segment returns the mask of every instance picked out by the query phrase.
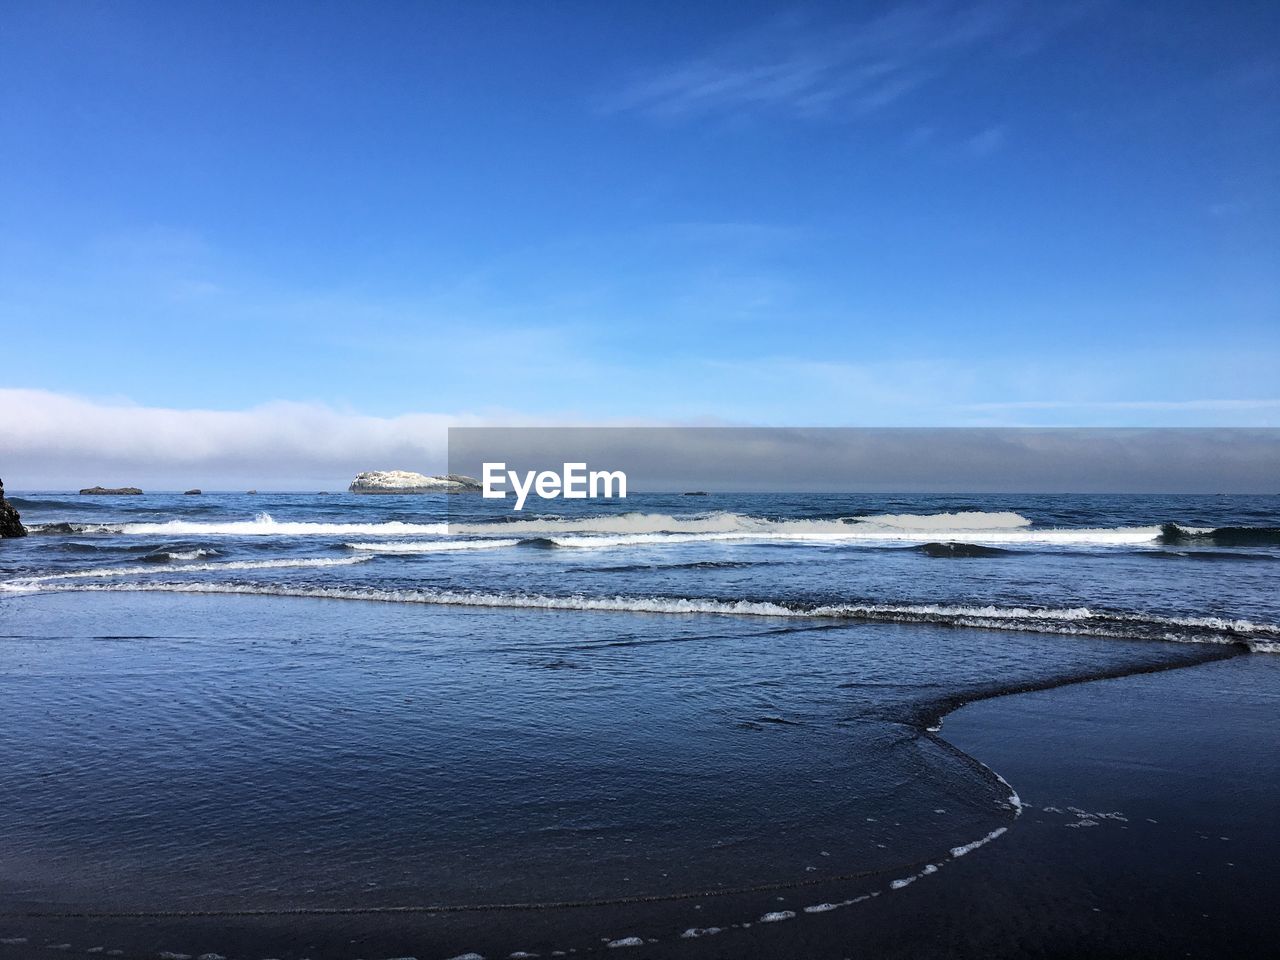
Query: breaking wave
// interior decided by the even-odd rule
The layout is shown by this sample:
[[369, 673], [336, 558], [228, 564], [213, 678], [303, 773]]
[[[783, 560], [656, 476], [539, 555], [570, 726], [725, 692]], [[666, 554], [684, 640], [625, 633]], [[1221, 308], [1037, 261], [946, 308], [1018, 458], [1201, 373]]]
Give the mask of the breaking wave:
[[70, 572], [22, 577], [0, 582], [0, 589], [19, 590], [38, 588], [39, 584], [59, 581], [173, 573], [188, 573], [222, 571], [247, 571], [252, 570], [344, 566], [363, 562], [372, 558], [359, 556], [347, 558], [317, 558], [250, 561], [227, 561], [211, 563], [153, 564], [146, 566], [128, 566], [89, 568]]
[[604, 534], [664, 534], [681, 533], [760, 534], [777, 533], [800, 534], [849, 534], [853, 530], [933, 531], [942, 530], [993, 531], [1027, 528], [1032, 524], [1030, 520], [1016, 513], [972, 511], [926, 515], [885, 515], [828, 519], [774, 519], [729, 512], [719, 512], [678, 517], [670, 514], [632, 512], [614, 515], [574, 518], [549, 517], [514, 518], [496, 522], [458, 523], [451, 525], [451, 531], [462, 533], [485, 533], [515, 527], [522, 531], [538, 534], [577, 533]]
[[127, 535], [176, 536], [375, 536], [444, 535], [449, 531], [444, 523], [409, 523], [398, 521], [388, 521], [377, 523], [332, 523], [276, 520], [266, 513], [259, 513], [253, 520], [204, 522], [177, 520], [161, 522], [85, 523], [58, 523], [30, 526], [33, 533], [97, 533]]
[[[349, 523], [277, 520], [265, 512], [243, 521], [63, 522], [28, 525], [33, 534], [107, 534], [189, 537], [220, 536], [331, 536], [399, 537], [412, 536], [493, 538], [492, 542], [456, 541], [453, 545], [423, 541], [398, 545], [377, 545], [378, 552], [422, 553], [510, 546], [513, 540], [547, 540], [556, 546], [590, 548], [725, 541], [772, 541], [816, 544], [897, 543], [921, 544], [933, 556], [989, 555], [963, 549], [962, 545], [999, 546], [1212, 546], [1227, 547], [1280, 545], [1280, 527], [1195, 528], [1171, 523], [1121, 527], [1034, 527], [1031, 521], [1018, 513], [972, 511], [924, 515], [896, 514], [828, 519], [765, 518], [729, 512], [684, 516], [640, 512], [583, 518], [535, 517], [446, 524], [405, 522]], [[374, 549], [373, 545], [349, 542], [351, 549]]]
[[1159, 543], [1176, 546], [1184, 545], [1191, 546], [1199, 545], [1232, 547], [1280, 545], [1280, 527], [1257, 527], [1235, 526], [1208, 529], [1198, 528], [1185, 528], [1173, 523], [1166, 523], [1160, 527]]
[[494, 522], [450, 524], [449, 533], [482, 536], [495, 534], [550, 538], [559, 547], [600, 547], [742, 540], [840, 544], [847, 543], [905, 542], [990, 544], [1133, 545], [1154, 543], [1161, 532], [1158, 526], [1103, 528], [1056, 528], [1034, 529], [1030, 520], [1018, 513], [973, 511], [927, 515], [897, 514], [829, 519], [772, 519], [725, 512], [683, 518], [666, 514], [638, 513], [582, 518], [529, 518]]
[[[699, 614], [787, 618], [805, 618], [936, 625], [950, 627], [1191, 643], [1244, 644], [1256, 652], [1280, 652], [1280, 625], [1214, 617], [1183, 617], [1095, 610], [1087, 607], [1047, 608], [933, 604], [817, 604], [786, 601], [654, 596], [563, 596], [440, 589], [398, 589], [233, 582], [140, 582], [121, 584], [86, 584], [42, 589], [103, 590], [252, 595], [472, 607], [694, 615]], [[40, 589], [39, 582], [90, 576], [87, 572], [4, 583], [9, 589]], [[362, 558], [344, 560], [266, 561], [242, 569], [256, 568], [262, 564], [317, 566], [356, 562]], [[206, 565], [216, 569], [237, 569], [232, 563]], [[96, 572], [95, 576], [112, 576], [126, 568], [114, 568], [115, 573]], [[152, 568], [136, 572], [157, 572]]]
[[212, 557], [220, 555], [220, 551], [213, 549], [197, 548], [189, 550], [164, 550], [146, 555], [143, 559], [148, 562], [155, 563], [174, 561], [192, 561], [207, 557]]
[[398, 541], [386, 542], [356, 542], [343, 544], [347, 549], [388, 554], [419, 554], [473, 550], [493, 549], [519, 545], [522, 541], [511, 539], [483, 539], [477, 540]]

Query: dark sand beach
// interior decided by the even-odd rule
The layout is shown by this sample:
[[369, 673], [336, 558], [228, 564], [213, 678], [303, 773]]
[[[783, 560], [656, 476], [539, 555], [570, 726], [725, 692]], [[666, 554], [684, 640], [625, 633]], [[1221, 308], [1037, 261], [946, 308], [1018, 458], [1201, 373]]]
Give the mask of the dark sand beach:
[[[1274, 729], [1280, 714], [1279, 662], [1272, 656], [1244, 655], [1217, 662], [1005, 696], [967, 705], [946, 717], [942, 737], [1007, 778], [1022, 800], [1023, 812], [1001, 837], [900, 889], [891, 889], [886, 876], [752, 895], [644, 905], [644, 926], [729, 927], [716, 934], [628, 946], [639, 912], [630, 905], [452, 914], [317, 915], [221, 918], [41, 919], [4, 917], [2, 957], [97, 952], [132, 958], [215, 953], [234, 958], [332, 958], [509, 956], [512, 942], [525, 942], [525, 952], [554, 955], [554, 943], [578, 943], [563, 952], [644, 957], [1071, 957], [1266, 956], [1280, 933], [1280, 920], [1266, 903], [1273, 867], [1280, 854], [1273, 812], [1280, 808], [1280, 759], [1274, 749]], [[805, 913], [804, 907], [869, 895], [867, 900], [832, 910]], [[732, 928], [748, 912], [781, 914], [784, 919]], [[618, 932], [612, 941], [598, 936], [600, 929]]]

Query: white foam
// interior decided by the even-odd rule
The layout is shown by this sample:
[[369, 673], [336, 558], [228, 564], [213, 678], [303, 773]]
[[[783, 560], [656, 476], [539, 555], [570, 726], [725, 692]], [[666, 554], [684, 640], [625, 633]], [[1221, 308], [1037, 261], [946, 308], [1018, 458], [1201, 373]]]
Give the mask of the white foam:
[[[793, 607], [769, 601], [624, 596], [600, 597], [491, 593], [472, 591], [246, 583], [141, 583], [113, 585], [82, 585], [70, 589], [150, 591], [257, 595], [476, 607], [645, 613], [679, 615], [711, 614], [760, 617], [849, 619], [881, 622], [932, 623], [988, 629], [1121, 638], [1155, 639], [1197, 643], [1227, 643], [1239, 641], [1239, 633], [1280, 634], [1280, 625], [1192, 617], [1188, 618], [1096, 612], [1086, 608], [1036, 608], [926, 604], [835, 604], [812, 607]], [[281, 566], [323, 566], [360, 562], [364, 557], [338, 559], [247, 561], [200, 565], [215, 570]], [[112, 575], [101, 572], [87, 571], [0, 582], [0, 590], [33, 590], [49, 580]], [[133, 568], [136, 573], [179, 572], [196, 570], [194, 565]], [[1249, 642], [1257, 652], [1277, 652], [1278, 644], [1270, 639]], [[1187, 629], [1230, 630], [1235, 636], [1178, 632]]]
[[350, 565], [367, 561], [370, 557], [359, 556], [346, 558], [310, 558], [245, 561], [227, 561], [210, 563], [155, 564], [133, 566], [89, 568], [77, 571], [20, 578], [8, 581], [0, 585], [16, 588], [25, 585], [76, 579], [95, 579], [112, 577], [172, 573], [189, 573], [198, 572], [296, 568], [312, 568]]
[[769, 519], [728, 512], [686, 516], [641, 512], [582, 518], [533, 518], [508, 522], [415, 523], [392, 521], [377, 523], [332, 523], [301, 521], [279, 521], [264, 512], [251, 520], [202, 522], [182, 520], [90, 525], [77, 525], [78, 531], [156, 536], [344, 536], [468, 535], [500, 538], [546, 536], [562, 546], [598, 548], [637, 545], [736, 540], [844, 544], [871, 543], [916, 543], [939, 541], [1000, 545], [1111, 546], [1152, 544], [1161, 533], [1159, 526], [1100, 528], [1033, 528], [1031, 521], [1017, 513], [973, 511], [927, 515], [897, 514], [831, 519]]
[[193, 536], [378, 536], [441, 535], [448, 533], [445, 523], [408, 523], [397, 521], [374, 523], [330, 523], [295, 521], [277, 521], [266, 513], [260, 513], [251, 521], [230, 521], [202, 522], [175, 520], [159, 523], [131, 523], [88, 525], [76, 525], [84, 532], [98, 532], [128, 535]]
[[870, 516], [860, 520], [863, 524], [888, 528], [927, 531], [933, 531], [939, 529], [980, 530], [1012, 529], [1029, 527], [1032, 523], [1029, 519], [1011, 511], [998, 512], [964, 511], [960, 512], [925, 515], [901, 514]]
[[1013, 809], [1015, 817], [1021, 816], [1025, 806], [1015, 788], [1002, 776], [989, 768], [987, 768], [996, 778], [1009, 792], [1007, 802], [1011, 809]]
[[890, 890], [899, 890], [913, 883], [917, 880], [931, 875], [937, 873], [939, 869], [939, 865], [935, 864], [928, 864], [919, 872], [911, 876], [895, 880], [890, 883]]
[[488, 539], [482, 540], [396, 541], [381, 543], [356, 542], [344, 544], [349, 549], [390, 554], [424, 554], [428, 553], [503, 548], [519, 545], [520, 541], [513, 539]]
[[760, 917], [758, 922], [767, 923], [778, 922], [793, 919], [796, 915], [794, 911], [786, 910], [781, 911], [776, 911], [767, 913]]
[[608, 942], [607, 946], [610, 948], [625, 948], [643, 946], [644, 942], [642, 938], [635, 936], [629, 936]]
[[962, 857], [973, 851], [998, 838], [1007, 832], [1008, 827], [1000, 827], [988, 834], [984, 837], [966, 844], [952, 848], [950, 853], [953, 858], [957, 858]]
[[673, 534], [647, 533], [637, 534], [566, 536], [558, 536], [545, 538], [557, 546], [569, 548], [592, 549], [605, 549], [626, 546], [658, 546], [698, 542], [740, 541], [754, 538], [749, 535], [734, 533]]
[[186, 551], [169, 551], [159, 554], [170, 560], [177, 561], [187, 561], [199, 559], [204, 557], [216, 556], [220, 554], [217, 550], [201, 549]]
[[538, 518], [500, 523], [451, 523], [451, 534], [485, 535], [549, 536], [562, 546], [589, 546], [598, 547], [724, 540], [789, 541], [813, 543], [916, 543], [940, 540], [984, 544], [1114, 545], [1152, 543], [1161, 533], [1159, 526], [1104, 528], [1061, 528], [1033, 529], [1030, 520], [1014, 512], [972, 512], [925, 515], [900, 514], [824, 520], [806, 519], [767, 519], [728, 512], [678, 517], [667, 514], [633, 513], [585, 518]]

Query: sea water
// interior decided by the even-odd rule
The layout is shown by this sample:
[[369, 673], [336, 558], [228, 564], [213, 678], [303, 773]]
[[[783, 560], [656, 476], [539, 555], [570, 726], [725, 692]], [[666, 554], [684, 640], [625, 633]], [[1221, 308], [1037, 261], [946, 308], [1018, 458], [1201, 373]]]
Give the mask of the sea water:
[[12, 497], [33, 535], [0, 544], [0, 909], [199, 910], [565, 903], [793, 888], [821, 880], [923, 881], [958, 855], [976, 856], [1018, 817], [1016, 788], [930, 731], [951, 705], [1002, 691], [1280, 648], [1280, 501], [1277, 497], [632, 495], [622, 502], [563, 502], [504, 516], [475, 496], [230, 495], [97, 498], [33, 492]]

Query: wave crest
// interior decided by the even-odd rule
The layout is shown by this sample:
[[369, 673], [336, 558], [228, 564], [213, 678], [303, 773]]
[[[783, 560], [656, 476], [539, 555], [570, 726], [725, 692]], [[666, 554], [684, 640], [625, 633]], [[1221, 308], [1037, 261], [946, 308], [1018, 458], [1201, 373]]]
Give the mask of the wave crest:
[[442, 535], [449, 533], [444, 523], [411, 523], [396, 521], [373, 523], [334, 523], [303, 521], [278, 521], [266, 513], [260, 513], [249, 521], [217, 521], [207, 522], [176, 520], [160, 522], [83, 523], [58, 523], [34, 526], [32, 531], [42, 533], [98, 533], [128, 535], [175, 536], [375, 536]]
[[[1086, 607], [1049, 608], [982, 606], [955, 604], [815, 604], [784, 600], [737, 600], [692, 597], [555, 595], [438, 589], [399, 589], [234, 582], [88, 584], [44, 589], [231, 594], [493, 608], [644, 613], [679, 615], [701, 614], [919, 624], [1050, 634], [1191, 643], [1244, 644], [1257, 653], [1280, 650], [1280, 625], [1213, 617], [1181, 617], [1096, 610]], [[358, 562], [362, 557], [341, 561], [262, 561], [258, 564], [326, 565]], [[17, 580], [2, 585], [10, 589], [43, 589], [37, 584], [16, 588]], [[234, 566], [230, 563], [207, 565], [221, 569]], [[68, 574], [44, 579], [66, 579]]]
[[1174, 523], [1165, 523], [1160, 528], [1159, 542], [1165, 545], [1199, 545], [1236, 547], [1247, 546], [1263, 546], [1280, 545], [1280, 527], [1258, 527], [1234, 526], [1209, 529], [1199, 528], [1186, 528]]
[[22, 577], [0, 583], [0, 589], [19, 590], [38, 589], [39, 584], [59, 581], [173, 573], [188, 573], [222, 571], [236, 571], [343, 566], [364, 562], [372, 558], [367, 555], [347, 558], [311, 558], [246, 561], [227, 561], [212, 563], [152, 564], [145, 566], [100, 567], [61, 573]]

